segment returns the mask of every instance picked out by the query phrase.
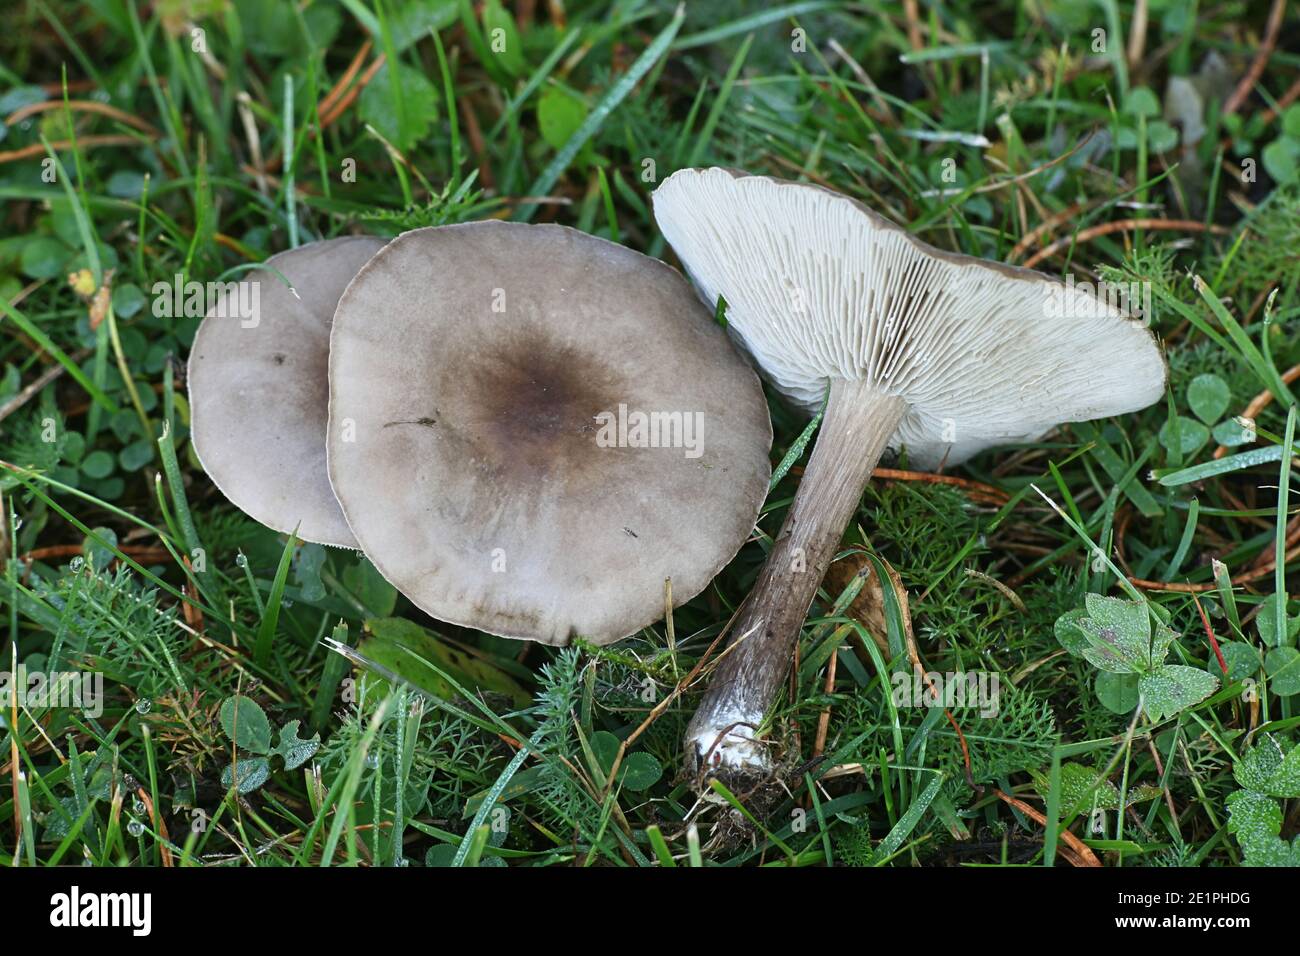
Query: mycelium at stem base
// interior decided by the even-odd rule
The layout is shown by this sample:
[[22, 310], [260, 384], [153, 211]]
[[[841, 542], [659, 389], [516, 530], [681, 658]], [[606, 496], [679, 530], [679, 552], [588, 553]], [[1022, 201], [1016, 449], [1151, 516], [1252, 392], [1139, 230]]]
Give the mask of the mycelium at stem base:
[[687, 751], [696, 768], [703, 767], [725, 779], [741, 779], [767, 773], [774, 762], [767, 742], [759, 739], [759, 730], [787, 675], [806, 614], [881, 455], [908, 407], [902, 399], [885, 394], [864, 380], [834, 379], [814, 450], [788, 514], [751, 593], [731, 626], [732, 641], [713, 673], [708, 690], [687, 730]]

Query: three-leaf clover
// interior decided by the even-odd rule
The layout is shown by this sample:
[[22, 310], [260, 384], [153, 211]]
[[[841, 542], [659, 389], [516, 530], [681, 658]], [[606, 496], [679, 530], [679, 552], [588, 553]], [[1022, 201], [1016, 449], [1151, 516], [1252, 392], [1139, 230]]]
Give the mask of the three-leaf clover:
[[1289, 843], [1280, 837], [1283, 817], [1277, 798], [1300, 798], [1300, 745], [1285, 744], [1273, 735], [1266, 734], [1236, 763], [1234, 776], [1243, 789], [1228, 796], [1229, 831], [1235, 834], [1243, 851], [1245, 864], [1251, 866], [1300, 866], [1300, 835]]
[[224, 732], [237, 749], [235, 761], [224, 769], [221, 777], [222, 785], [228, 788], [235, 784], [240, 794], [252, 792], [266, 782], [270, 773], [269, 757], [279, 755], [282, 759], [286, 770], [296, 769], [308, 760], [320, 746], [319, 734], [305, 740], [298, 736], [300, 723], [297, 719], [284, 724], [280, 729], [276, 744], [272, 746], [272, 730], [266, 714], [256, 702], [244, 695], [233, 695], [224, 700], [219, 710], [219, 720]]
[[1153, 153], [1165, 153], [1175, 148], [1179, 141], [1178, 130], [1169, 122], [1161, 118], [1161, 104], [1154, 92], [1149, 87], [1136, 87], [1130, 91], [1124, 102], [1124, 107], [1119, 116], [1120, 122], [1116, 143], [1121, 150], [1137, 149], [1145, 133], [1146, 147]]
[[1286, 616], [1285, 627], [1277, 628], [1277, 602], [1275, 593], [1265, 599], [1256, 618], [1256, 624], [1261, 640], [1267, 649], [1263, 662], [1263, 667], [1269, 678], [1269, 688], [1279, 697], [1290, 697], [1300, 693], [1300, 651], [1295, 647], [1297, 636], [1300, 632], [1300, 617]]
[[1139, 700], [1148, 718], [1158, 722], [1208, 698], [1220, 685], [1216, 676], [1194, 667], [1165, 663], [1165, 658], [1178, 633], [1158, 622], [1154, 626], [1146, 604], [1090, 593], [1085, 596], [1085, 607], [1068, 612], [1056, 620], [1055, 631], [1058, 640], [1067, 651], [1086, 660], [1099, 670], [1095, 689], [1103, 705], [1116, 712], [1130, 712]]
[[[1059, 781], [1060, 805], [1067, 813], [1082, 809], [1103, 810], [1117, 810], [1120, 805], [1120, 789], [1095, 767], [1070, 761], [1061, 763]], [[1159, 787], [1144, 783], [1130, 786], [1126, 790], [1124, 803], [1127, 808], [1160, 796], [1162, 792]], [[1051, 788], [1048, 773], [1040, 771], [1032, 771], [1034, 787], [1044, 799], [1048, 796]]]
[[[643, 791], [657, 783], [662, 775], [662, 767], [657, 759], [650, 754], [642, 751], [634, 751], [625, 754], [617, 773], [617, 781], [625, 788], [632, 791]], [[600, 777], [607, 780], [622, 742], [613, 733], [601, 730], [592, 735], [589, 744], [589, 758], [593, 771], [598, 771]]]
[[1233, 417], [1224, 418], [1231, 401], [1231, 389], [1220, 376], [1212, 373], [1205, 373], [1195, 377], [1188, 386], [1186, 393], [1187, 404], [1194, 417], [1179, 415], [1166, 421], [1159, 431], [1159, 442], [1171, 453], [1177, 451], [1183, 460], [1195, 456], [1213, 438], [1217, 444], [1227, 447], [1234, 447], [1255, 442], [1256, 435], [1250, 424]]

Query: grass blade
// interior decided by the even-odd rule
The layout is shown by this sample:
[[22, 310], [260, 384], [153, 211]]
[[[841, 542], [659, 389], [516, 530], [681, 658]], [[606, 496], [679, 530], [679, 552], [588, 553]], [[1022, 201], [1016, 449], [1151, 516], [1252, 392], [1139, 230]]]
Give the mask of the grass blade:
[[288, 537], [275, 574], [267, 601], [267, 606], [260, 623], [255, 643], [254, 660], [257, 665], [264, 668], [269, 664], [271, 649], [277, 626], [289, 570], [298, 540], [295, 529]]
[[[528, 195], [533, 198], [545, 196], [568, 167], [579, 151], [601, 127], [612, 112], [631, 92], [638, 82], [648, 73], [667, 50], [685, 18], [685, 5], [679, 7], [668, 24], [627, 71], [612, 87], [529, 188]], [[529, 222], [536, 213], [537, 203], [531, 202], [520, 207], [514, 217], [520, 221]]]

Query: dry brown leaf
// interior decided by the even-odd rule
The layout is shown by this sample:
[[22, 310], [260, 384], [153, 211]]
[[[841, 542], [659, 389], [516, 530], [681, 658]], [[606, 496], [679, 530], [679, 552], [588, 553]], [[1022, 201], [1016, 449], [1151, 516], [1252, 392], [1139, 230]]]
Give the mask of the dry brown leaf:
[[102, 285], [96, 290], [93, 275], [89, 269], [84, 268], [67, 275], [69, 286], [88, 306], [90, 328], [95, 331], [107, 316], [111, 301], [111, 289], [112, 271], [106, 274]]
[[89, 323], [92, 330], [97, 329], [107, 316], [111, 301], [111, 292], [107, 283], [96, 291], [89, 304]]
[[[884, 593], [879, 578], [864, 553], [854, 552], [831, 565], [823, 582], [823, 586], [832, 599], [838, 597], [858, 575], [865, 579], [860, 590], [845, 610], [845, 614], [862, 624], [882, 652], [889, 655], [888, 630], [885, 617]], [[908, 643], [912, 640], [912, 626], [907, 592], [897, 571], [884, 560], [880, 558], [889, 575], [900, 606]]]

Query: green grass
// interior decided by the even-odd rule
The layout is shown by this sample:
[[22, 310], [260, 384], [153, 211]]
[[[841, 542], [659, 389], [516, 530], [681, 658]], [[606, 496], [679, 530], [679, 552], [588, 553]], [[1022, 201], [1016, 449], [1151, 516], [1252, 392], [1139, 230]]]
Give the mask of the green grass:
[[[923, 2], [913, 24], [901, 2], [751, 4], [576, 0], [506, 13], [495, 0], [318, 0], [305, 4], [243, 0], [18, 0], [0, 45], [0, 333], [0, 492], [4, 511], [3, 668], [103, 674], [103, 712], [5, 702], [0, 763], [0, 862], [201, 865], [1068, 865], [1087, 850], [1106, 866], [1232, 865], [1283, 860], [1298, 829], [1297, 797], [1250, 768], [1291, 747], [1299, 721], [1300, 663], [1289, 580], [1299, 525], [1289, 484], [1295, 397], [1283, 374], [1300, 361], [1300, 106], [1277, 107], [1300, 73], [1294, 13], [1249, 93], [1230, 117], [1222, 107], [1262, 44], [1269, 2]], [[908, 607], [890, 591], [875, 617], [854, 596], [862, 577], [842, 576], [806, 622], [796, 685], [772, 722], [792, 754], [780, 792], [697, 794], [682, 772], [681, 736], [701, 683], [683, 684], [747, 591], [796, 488], [808, 425], [773, 396], [774, 464], [784, 462], [755, 537], [707, 591], [662, 624], [613, 647], [551, 650], [439, 624], [413, 610], [362, 557], [276, 535], [234, 510], [207, 480], [190, 447], [183, 367], [199, 318], [154, 316], [153, 283], [237, 277], [272, 253], [319, 238], [497, 217], [565, 223], [673, 261], [649, 214], [653, 186], [683, 165], [727, 165], [830, 185], [862, 200], [939, 246], [1020, 263], [1051, 247], [1037, 268], [1082, 279], [1147, 282], [1171, 369], [1167, 401], [1138, 414], [1064, 429], [1031, 446], [989, 452], [955, 472], [967, 485], [876, 479], [845, 539], [845, 567], [898, 571]], [[1056, 626], [1088, 593], [1139, 602], [1147, 626], [1176, 632], [1163, 664], [1217, 674], [1217, 690], [1171, 715], [1137, 706], [1137, 676], [1102, 676]], [[903, 706], [890, 694], [909, 624], [926, 670], [997, 675], [999, 713]], [[1263, 394], [1252, 441], [1211, 457], [1244, 408]], [[1136, 6], [1149, 13], [1143, 50], [1127, 58]], [[1136, 218], [1191, 222], [1173, 229], [1104, 226]]]

